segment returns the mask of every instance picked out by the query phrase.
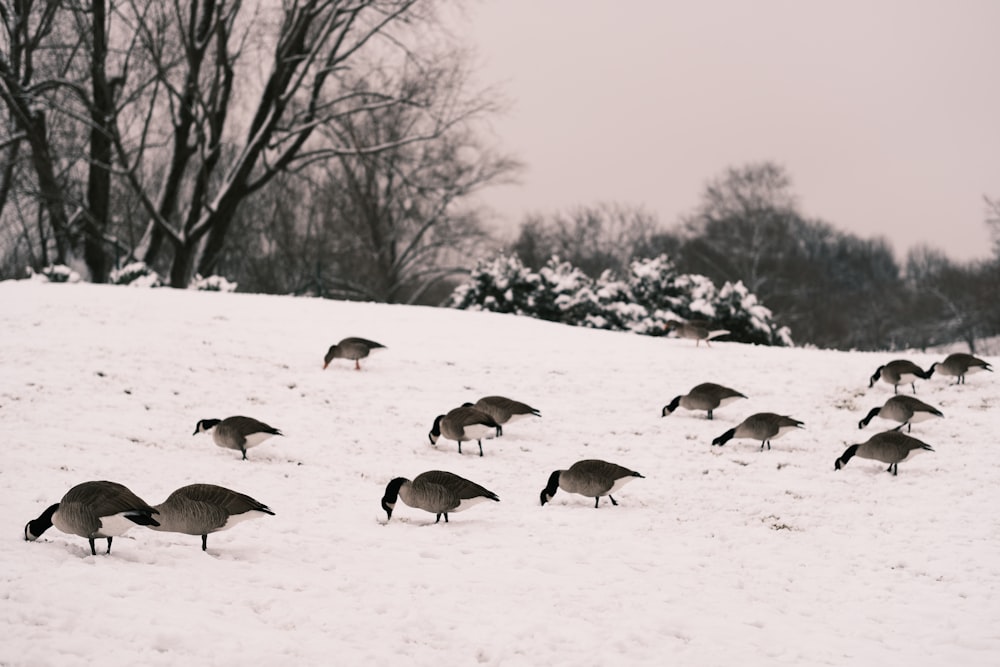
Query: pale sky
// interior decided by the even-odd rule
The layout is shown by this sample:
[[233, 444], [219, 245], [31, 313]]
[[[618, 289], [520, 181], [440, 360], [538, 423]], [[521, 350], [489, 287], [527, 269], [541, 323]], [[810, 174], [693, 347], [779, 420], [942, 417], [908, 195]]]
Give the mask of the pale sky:
[[479, 51], [481, 79], [501, 85], [513, 107], [493, 124], [499, 144], [528, 164], [520, 185], [493, 189], [483, 197], [513, 229], [528, 212], [548, 213], [607, 201], [645, 206], [669, 226], [696, 206], [707, 181], [721, 175], [726, 168], [769, 159], [787, 168], [803, 213], [863, 237], [889, 237], [900, 261], [911, 246], [926, 243], [961, 261], [990, 254], [983, 196], [1000, 197], [1000, 0], [843, 0], [824, 2], [785, 0], [710, 0], [703, 2], [616, 0], [482, 0], [468, 4], [462, 32]]

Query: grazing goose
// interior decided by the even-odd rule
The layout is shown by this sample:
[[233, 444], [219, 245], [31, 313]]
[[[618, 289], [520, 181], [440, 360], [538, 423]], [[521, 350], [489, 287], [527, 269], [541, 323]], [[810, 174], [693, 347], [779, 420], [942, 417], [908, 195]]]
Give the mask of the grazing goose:
[[358, 337], [348, 337], [343, 339], [338, 343], [330, 347], [324, 358], [324, 362], [323, 369], [325, 370], [333, 359], [342, 358], [355, 361], [355, 370], [361, 370], [359, 360], [368, 356], [372, 350], [380, 348], [385, 348], [385, 346], [377, 342]]
[[835, 462], [835, 470], [839, 470], [844, 467], [851, 458], [855, 456], [879, 461], [890, 464], [886, 470], [896, 476], [898, 469], [898, 463], [910, 459], [917, 454], [927, 451], [934, 451], [931, 446], [917, 439], [896, 430], [877, 433], [865, 443], [851, 445]]
[[486, 396], [478, 400], [475, 404], [465, 403], [462, 407], [473, 407], [491, 416], [497, 423], [496, 436], [502, 436], [502, 425], [532, 416], [541, 417], [540, 411], [524, 403], [502, 396]]
[[49, 527], [54, 526], [64, 533], [77, 535], [88, 539], [92, 555], [96, 555], [95, 538], [107, 538], [107, 554], [111, 551], [112, 537], [123, 534], [136, 525], [156, 526], [160, 524], [152, 516], [159, 513], [123, 485], [108, 481], [89, 481], [74, 486], [62, 497], [61, 501], [48, 507], [38, 518], [28, 522], [24, 528], [25, 541], [36, 541]]
[[171, 493], [163, 503], [155, 506], [155, 510], [159, 512], [159, 524], [151, 527], [155, 530], [202, 536], [202, 551], [207, 550], [207, 534], [226, 530], [246, 520], [275, 514], [270, 508], [247, 495], [219, 486], [210, 484], [192, 484], [178, 489]]
[[702, 383], [691, 389], [687, 394], [675, 397], [670, 403], [663, 407], [660, 417], [665, 417], [675, 411], [679, 406], [689, 410], [707, 410], [707, 419], [712, 420], [714, 409], [725, 406], [737, 400], [748, 397], [733, 389], [713, 383]]
[[499, 497], [494, 493], [471, 481], [449, 472], [433, 470], [422, 473], [412, 480], [401, 477], [390, 480], [380, 504], [390, 520], [398, 497], [408, 506], [420, 509], [436, 514], [436, 524], [443, 516], [447, 524], [449, 513], [462, 511], [474, 505], [487, 500], [499, 502]]
[[787, 416], [764, 412], [751, 415], [734, 428], [730, 429], [712, 441], [712, 445], [724, 446], [731, 438], [744, 438], [762, 441], [761, 448], [763, 450], [766, 444], [768, 450], [771, 449], [770, 441], [782, 436], [792, 430], [803, 427], [803, 422]]
[[601, 460], [589, 459], [578, 461], [565, 470], [552, 471], [546, 486], [540, 493], [540, 501], [543, 506], [553, 498], [559, 488], [569, 493], [574, 493], [588, 497], [595, 497], [595, 509], [599, 504], [599, 498], [607, 494], [613, 505], [619, 505], [611, 494], [616, 492], [629, 482], [637, 478], [645, 478], [641, 474], [619, 465]]
[[988, 371], [992, 372], [992, 368], [989, 363], [970, 354], [962, 353], [954, 353], [947, 356], [944, 361], [933, 363], [927, 373], [929, 377], [937, 370], [940, 374], [957, 377], [955, 384], [965, 384], [965, 375], [983, 371]]
[[936, 408], [914, 397], [903, 395], [895, 395], [887, 400], [882, 406], [873, 408], [859, 423], [859, 429], [863, 429], [876, 416], [898, 422], [902, 425], [906, 425], [909, 433], [912, 424], [936, 417], [943, 417], [942, 413]]
[[875, 382], [881, 379], [894, 387], [894, 394], [898, 393], [898, 384], [910, 384], [915, 395], [915, 379], [926, 379], [930, 378], [930, 373], [923, 370], [914, 363], [908, 360], [895, 360], [880, 366], [870, 378], [869, 388], [873, 387]]
[[462, 453], [461, 445], [463, 441], [476, 440], [479, 445], [480, 456], [483, 456], [481, 439], [496, 432], [500, 425], [488, 414], [473, 407], [462, 406], [454, 409], [445, 414], [435, 418], [429, 436], [430, 441], [434, 446], [441, 436], [458, 442], [458, 453]]
[[705, 320], [690, 320], [686, 322], [682, 322], [677, 320], [669, 320], [664, 327], [665, 332], [675, 331], [680, 338], [696, 339], [696, 347], [699, 345], [701, 340], [705, 340], [706, 346], [710, 346], [710, 340], [730, 333], [730, 331], [722, 329], [712, 330], [710, 322]]
[[256, 446], [274, 435], [283, 435], [281, 431], [253, 418], [242, 416], [232, 416], [222, 420], [214, 419], [202, 419], [196, 425], [194, 435], [211, 430], [213, 439], [217, 446], [241, 451], [243, 460], [247, 459], [246, 450]]

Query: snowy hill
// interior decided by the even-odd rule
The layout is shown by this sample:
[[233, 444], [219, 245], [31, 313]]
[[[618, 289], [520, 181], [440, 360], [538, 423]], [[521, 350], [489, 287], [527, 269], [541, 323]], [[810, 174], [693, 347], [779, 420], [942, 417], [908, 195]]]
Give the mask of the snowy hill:
[[[7, 512], [8, 539], [1, 541], [0, 665], [342, 664], [557, 665], [879, 664], [996, 664], [1000, 651], [1000, 527], [994, 515], [1000, 471], [996, 455], [1000, 380], [992, 373], [973, 375], [960, 387], [939, 376], [916, 383], [917, 396], [941, 409], [946, 418], [917, 424], [911, 433], [936, 449], [886, 474], [884, 464], [855, 457], [839, 472], [833, 462], [847, 447], [896, 424], [879, 418], [861, 432], [857, 421], [893, 394], [889, 384], [867, 385], [875, 369], [898, 355], [757, 347], [732, 343], [695, 347], [692, 341], [584, 329], [489, 313], [265, 296], [23, 282], [0, 282], [0, 425], [3, 435], [0, 501]], [[85, 539], [50, 529], [36, 542], [24, 542], [22, 527], [79, 481], [120, 481], [152, 504], [189, 482], [209, 482], [245, 492], [277, 513], [210, 536], [205, 554], [198, 537], [136, 528], [115, 540], [111, 555], [91, 556]], [[481, 504], [434, 526], [434, 515], [398, 503], [389, 523], [378, 503], [389, 480], [436, 468], [462, 475], [498, 493], [502, 502]], [[489, 393], [507, 395], [540, 408], [543, 418], [511, 424], [479, 450], [444, 440], [432, 447], [427, 435], [435, 415]], [[538, 500], [549, 474], [587, 457], [617, 462], [645, 475], [617, 493], [618, 507], [561, 491], [543, 508]], [[251, 415], [284, 431], [248, 453], [249, 461], [192, 433], [198, 419]], [[751, 413], [785, 413], [806, 423], [761, 452], [759, 442], [737, 439], [720, 448], [709, 442]], [[681, 409], [661, 419], [662, 405], [704, 380], [729, 385], [750, 397], [716, 411], [715, 420]], [[360, 364], [339, 360], [321, 370], [326, 347], [353, 334], [388, 346]], [[941, 356], [911, 355], [924, 368]]]

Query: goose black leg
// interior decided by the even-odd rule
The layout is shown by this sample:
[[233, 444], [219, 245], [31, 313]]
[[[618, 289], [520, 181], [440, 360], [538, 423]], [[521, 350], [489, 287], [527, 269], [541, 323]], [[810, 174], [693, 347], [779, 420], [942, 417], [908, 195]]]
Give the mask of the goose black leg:
[[608, 496], [611, 501], [613, 505], [617, 506], [618, 504], [616, 500], [609, 494], [609, 496]]
[[462, 452], [461, 443], [462, 445], [461, 441], [458, 441], [458, 453], [461, 454]]
[[597, 508], [599, 504], [599, 500], [600, 496], [597, 496], [595, 499], [595, 508]]
[[110, 554], [112, 541], [112, 537], [108, 537], [107, 540], [107, 549], [106, 553]]
[[92, 555], [96, 556], [96, 550], [95, 545], [94, 538], [88, 538], [92, 554]]
[[479, 447], [479, 454], [482, 458], [483, 454], [483, 451], [481, 441], [482, 440], [478, 441], [477, 440]]
[[207, 551], [207, 534], [204, 534], [201, 536], [202, 540], [202, 549], [203, 551]]
[[707, 419], [709, 420], [713, 420], [713, 412], [711, 409], [707, 411]]

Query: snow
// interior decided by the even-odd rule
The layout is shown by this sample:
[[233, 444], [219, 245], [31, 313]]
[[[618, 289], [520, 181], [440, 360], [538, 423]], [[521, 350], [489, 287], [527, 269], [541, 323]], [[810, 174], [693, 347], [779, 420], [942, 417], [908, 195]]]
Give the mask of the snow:
[[[973, 375], [960, 387], [939, 376], [917, 383], [917, 396], [944, 411], [945, 418], [917, 424], [911, 433], [936, 449], [887, 473], [884, 464], [855, 457], [839, 472], [833, 462], [848, 446], [896, 424], [877, 418], [862, 432], [857, 421], [893, 393], [887, 383], [867, 384], [876, 367], [899, 355], [713, 343], [710, 349], [688, 340], [589, 329], [494, 313], [226, 293], [13, 281], [0, 283], [0, 422], [4, 434], [0, 500], [7, 513], [7, 539], [1, 541], [0, 665], [353, 664], [483, 665], [996, 664], [1000, 655], [1000, 524], [995, 514], [1000, 467], [995, 454], [1000, 385], [994, 373]], [[207, 553], [197, 537], [135, 528], [114, 540], [112, 554], [91, 556], [85, 539], [51, 529], [36, 542], [24, 542], [22, 528], [76, 483], [99, 479], [119, 481], [153, 504], [190, 482], [215, 483], [249, 494], [277, 513], [209, 536]], [[390, 479], [443, 469], [476, 481], [501, 496], [434, 525], [434, 515], [399, 504], [388, 524], [379, 502]], [[461, 456], [449, 439], [431, 447], [427, 434], [436, 415], [490, 393], [506, 395], [541, 409], [542, 418], [519, 422]], [[538, 497], [551, 473], [584, 458], [608, 459], [644, 474], [617, 494], [618, 506], [562, 492], [543, 508]], [[248, 461], [192, 433], [199, 418], [254, 415], [285, 432], [250, 451]], [[806, 423], [764, 451], [747, 439], [712, 448], [712, 439], [760, 410], [787, 414]], [[683, 409], [661, 419], [661, 406], [705, 380], [746, 392], [749, 398], [716, 411], [714, 420]], [[321, 370], [326, 347], [347, 335], [367, 336], [388, 346], [355, 371], [347, 361]], [[915, 353], [909, 357], [925, 367], [943, 356]]]

